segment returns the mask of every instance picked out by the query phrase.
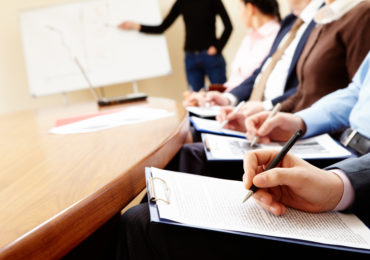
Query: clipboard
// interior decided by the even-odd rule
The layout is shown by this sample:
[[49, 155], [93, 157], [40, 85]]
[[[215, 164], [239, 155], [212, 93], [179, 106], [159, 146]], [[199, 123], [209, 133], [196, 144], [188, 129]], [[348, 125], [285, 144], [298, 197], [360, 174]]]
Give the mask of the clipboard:
[[220, 108], [219, 106], [205, 107], [187, 106], [186, 109], [189, 113], [190, 116], [194, 116], [202, 118], [215, 120], [217, 115], [220, 113]]
[[[208, 161], [238, 162], [242, 161], [245, 153], [250, 150], [261, 149], [281, 149], [282, 144], [276, 143], [272, 143], [269, 145], [259, 145], [251, 149], [248, 145], [249, 141], [245, 139], [238, 138], [227, 136], [222, 136], [205, 133], [201, 133], [201, 138], [204, 145], [204, 150]], [[326, 161], [329, 165], [343, 159], [357, 157], [357, 156], [326, 134], [297, 141], [291, 152], [301, 158], [314, 164], [315, 162]], [[317, 151], [316, 155], [309, 153], [299, 153], [300, 145], [304, 149], [310, 149], [314, 152], [315, 147], [322, 147], [319, 149], [326, 148], [322, 151]], [[222, 150], [225, 154], [220, 155], [220, 150], [215, 143], [217, 143], [224, 148]]]
[[207, 133], [220, 135], [236, 137], [245, 139], [245, 133], [239, 131], [235, 131], [218, 127], [210, 127], [212, 128], [205, 127], [200, 124], [203, 122], [207, 123], [205, 124], [216, 122], [216, 120], [213, 120], [195, 117], [191, 115], [189, 119], [195, 130], [201, 133]]
[[[172, 192], [171, 187], [168, 187], [165, 180], [159, 178], [153, 177], [151, 168], [146, 168], [145, 171], [146, 181], [148, 193], [148, 202], [151, 222], [179, 226], [186, 228], [193, 228], [212, 231], [225, 233], [232, 234], [240, 236], [246, 236], [254, 238], [264, 239], [276, 241], [283, 243], [291, 243], [301, 245], [317, 247], [329, 249], [334, 250], [339, 250], [360, 253], [366, 254], [370, 254], [370, 249], [357, 248], [338, 245], [327, 244], [305, 240], [284, 237], [280, 237], [248, 232], [238, 231], [219, 229], [215, 229], [202, 226], [189, 225], [184, 223], [177, 222], [166, 218], [161, 218], [157, 202], [161, 201], [165, 203], [171, 203], [171, 196]], [[160, 183], [164, 185], [168, 191], [169, 196], [165, 198], [161, 197], [156, 197], [156, 190], [152, 188], [153, 183]], [[185, 173], [178, 173], [181, 174], [187, 174]], [[366, 226], [369, 228], [369, 225]]]

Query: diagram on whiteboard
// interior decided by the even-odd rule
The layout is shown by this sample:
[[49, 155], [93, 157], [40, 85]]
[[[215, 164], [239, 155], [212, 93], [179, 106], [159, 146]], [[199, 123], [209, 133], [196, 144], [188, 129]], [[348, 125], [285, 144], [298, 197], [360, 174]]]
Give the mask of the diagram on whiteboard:
[[130, 20], [145, 24], [159, 25], [162, 20], [157, 0], [94, 0], [66, 4], [22, 11], [20, 15], [20, 23], [30, 91], [33, 96], [39, 96], [66, 92], [88, 88], [88, 84], [74, 61], [75, 57], [83, 67], [90, 80], [95, 87], [100, 87], [119, 83], [128, 82], [171, 74], [171, 67], [166, 40], [163, 35], [150, 35], [132, 31], [124, 31], [117, 28], [118, 24], [125, 20]]

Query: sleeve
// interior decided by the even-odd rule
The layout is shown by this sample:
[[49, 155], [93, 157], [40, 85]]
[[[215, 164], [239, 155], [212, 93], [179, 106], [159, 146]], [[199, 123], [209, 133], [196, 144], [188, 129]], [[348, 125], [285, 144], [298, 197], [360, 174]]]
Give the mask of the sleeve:
[[338, 90], [327, 95], [320, 99], [309, 108], [303, 110], [295, 114], [302, 118], [306, 125], [306, 130], [305, 137], [313, 136], [324, 133], [333, 132], [350, 125], [349, 121], [350, 113], [357, 102], [359, 97], [360, 89], [363, 83], [364, 77], [363, 72], [367, 67], [366, 60], [360, 68], [353, 79], [352, 83], [346, 88]]
[[363, 4], [363, 8], [357, 14], [355, 18], [351, 20], [351, 25], [348, 25], [348, 30], [343, 30], [343, 39], [344, 43], [346, 52], [346, 64], [347, 72], [350, 78], [354, 77], [355, 74], [369, 51], [370, 41], [370, 11], [369, 13], [370, 6], [370, 2], [366, 1]]
[[361, 157], [348, 159], [335, 164], [327, 168], [327, 170], [334, 169], [340, 169], [346, 174], [350, 181], [354, 189], [355, 194], [353, 203], [352, 204], [348, 211], [355, 213], [360, 215], [368, 221], [369, 221], [370, 217], [370, 203], [369, 205], [370, 197], [370, 153], [366, 154]]
[[179, 2], [177, 0], [176, 2], [172, 7], [169, 13], [165, 18], [161, 24], [157, 26], [155, 26], [141, 25], [141, 29], [140, 32], [154, 34], [160, 34], [167, 30], [170, 27], [180, 14]]
[[227, 42], [231, 34], [232, 30], [233, 29], [232, 24], [225, 8], [221, 0], [217, 0], [216, 2], [215, 0], [216, 6], [216, 14], [219, 14], [223, 22], [224, 26], [224, 30], [220, 38], [216, 43], [215, 46], [218, 51], [218, 53], [221, 53]]

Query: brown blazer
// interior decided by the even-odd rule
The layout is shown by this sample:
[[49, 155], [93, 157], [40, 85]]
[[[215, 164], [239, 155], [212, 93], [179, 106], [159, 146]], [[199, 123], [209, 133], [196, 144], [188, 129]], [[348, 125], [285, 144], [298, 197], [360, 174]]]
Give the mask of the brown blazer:
[[297, 112], [310, 106], [320, 98], [338, 89], [347, 87], [363, 60], [366, 56], [370, 49], [370, 1], [365, 1], [360, 3], [339, 19], [328, 24], [318, 25], [312, 32], [308, 40], [297, 65], [297, 74], [299, 83], [298, 88], [296, 93], [283, 102], [281, 110], [285, 112]]

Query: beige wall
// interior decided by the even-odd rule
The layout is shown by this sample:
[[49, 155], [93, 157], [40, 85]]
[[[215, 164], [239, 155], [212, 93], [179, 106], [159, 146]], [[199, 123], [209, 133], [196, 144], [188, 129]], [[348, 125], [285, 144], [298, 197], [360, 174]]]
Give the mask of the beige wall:
[[[74, 1], [62, 0], [1, 0], [0, 19], [0, 31], [2, 32], [0, 42], [0, 114], [21, 110], [33, 108], [43, 107], [55, 104], [63, 104], [64, 100], [62, 95], [54, 95], [36, 98], [32, 98], [29, 93], [19, 26], [18, 13], [20, 9], [39, 7], [59, 3], [72, 2]], [[182, 100], [182, 93], [186, 88], [186, 82], [184, 70], [184, 55], [183, 50], [184, 28], [182, 19], [178, 19], [175, 23], [165, 34], [167, 39], [173, 72], [171, 75], [157, 78], [139, 81], [139, 90], [153, 96], [159, 96], [171, 98], [178, 100]], [[224, 55], [227, 63], [230, 64], [237, 49], [246, 31], [239, 18], [238, 4], [239, 0], [222, 0], [233, 22], [234, 30], [229, 41], [224, 50]], [[121, 84], [104, 88], [106, 96], [110, 96], [121, 95], [132, 92], [132, 88], [131, 84]], [[69, 103], [73, 103], [86, 100], [92, 100], [92, 95], [88, 90], [72, 92], [67, 94], [67, 99]], [[165, 16], [175, 0], [159, 0], [163, 16]], [[280, 0], [283, 15], [287, 13], [287, 7], [286, 0]], [[221, 31], [223, 26], [218, 26]]]

